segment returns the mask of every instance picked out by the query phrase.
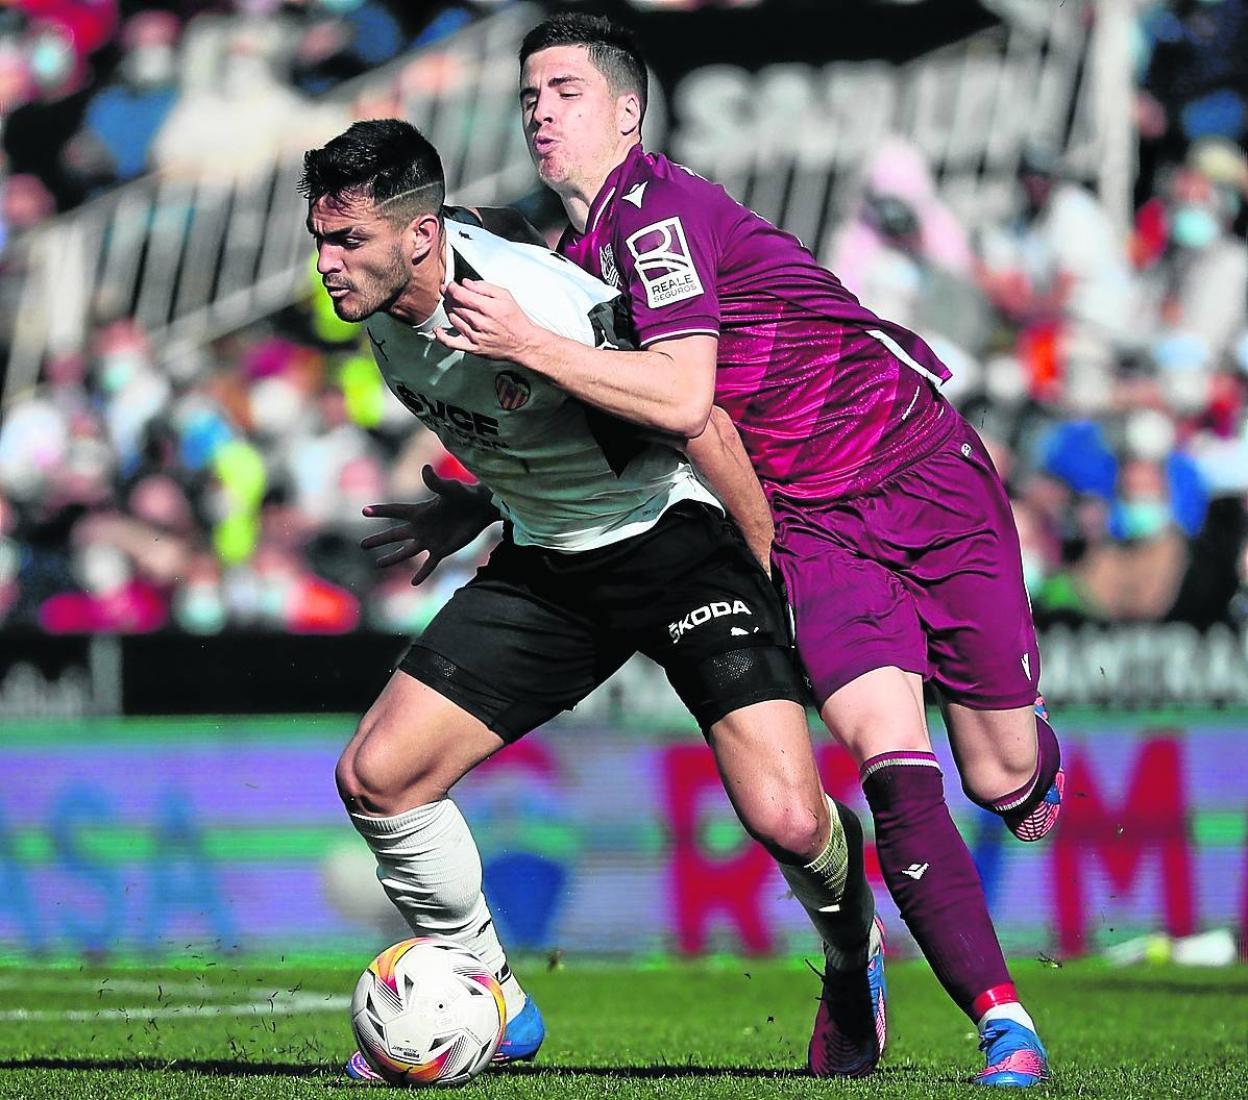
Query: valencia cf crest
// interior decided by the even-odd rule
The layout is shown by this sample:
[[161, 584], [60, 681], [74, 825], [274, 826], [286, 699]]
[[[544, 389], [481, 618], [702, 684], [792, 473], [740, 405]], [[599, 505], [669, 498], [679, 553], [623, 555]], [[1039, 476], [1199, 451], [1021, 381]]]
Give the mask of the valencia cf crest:
[[531, 395], [531, 389], [529, 383], [522, 377], [514, 372], [504, 371], [497, 375], [495, 381], [496, 394], [500, 405], [504, 410], [513, 411], [520, 409], [527, 403]]

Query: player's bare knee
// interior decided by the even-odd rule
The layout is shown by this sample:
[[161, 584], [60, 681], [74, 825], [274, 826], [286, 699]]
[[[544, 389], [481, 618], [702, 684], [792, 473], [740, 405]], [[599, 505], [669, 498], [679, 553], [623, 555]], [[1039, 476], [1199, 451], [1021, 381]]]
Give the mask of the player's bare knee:
[[375, 751], [371, 753], [357, 752], [340, 760], [336, 775], [338, 790], [349, 813], [387, 814], [398, 812], [394, 807], [395, 791], [383, 758]]
[[396, 771], [388, 753], [381, 747], [369, 746], [367, 742], [355, 753], [351, 763], [348, 790], [352, 800], [347, 802], [348, 808], [372, 814], [393, 814], [401, 811], [402, 807], [396, 805], [396, 798], [403, 793], [396, 782]]
[[354, 775], [354, 741], [346, 747], [340, 756], [335, 767], [335, 781], [339, 796], [348, 810], [353, 810], [358, 803], [358, 798], [361, 792]]
[[787, 862], [809, 862], [815, 858], [827, 840], [826, 812], [822, 817], [817, 808], [804, 806], [799, 799], [779, 794], [775, 797], [763, 799], [743, 812], [742, 821], [748, 833], [778, 859]]
[[1003, 759], [999, 760], [980, 761], [969, 765], [963, 762], [961, 774], [961, 786], [967, 798], [978, 803], [992, 802], [1026, 785], [1034, 776], [1035, 766]]
[[360, 778], [356, 773], [356, 765], [359, 752], [378, 723], [374, 707], [360, 719], [355, 732], [338, 759], [335, 769], [335, 782], [340, 797], [349, 812], [369, 812], [366, 802], [366, 791]]
[[391, 815], [437, 800], [445, 794], [445, 789], [439, 789], [432, 769], [413, 760], [409, 752], [401, 754], [395, 751], [396, 739], [385, 735], [384, 730], [372, 729], [368, 736], [358, 737], [341, 757], [335, 774], [339, 792], [349, 812]]

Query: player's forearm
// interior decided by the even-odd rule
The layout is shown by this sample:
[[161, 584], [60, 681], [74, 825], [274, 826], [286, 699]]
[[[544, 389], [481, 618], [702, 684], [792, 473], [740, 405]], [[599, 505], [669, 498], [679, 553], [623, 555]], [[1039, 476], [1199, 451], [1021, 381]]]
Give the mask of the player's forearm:
[[516, 360], [582, 401], [628, 421], [685, 438], [699, 435], [704, 430], [711, 407], [712, 389], [691, 372], [684, 370], [667, 353], [652, 351], [620, 351], [593, 348], [539, 328]]
[[685, 448], [687, 456], [724, 505], [732, 519], [736, 522], [751, 550], [770, 574], [770, 550], [774, 534], [774, 526], [769, 505], [736, 429], [727, 413], [715, 406], [711, 411], [706, 428], [700, 435], [687, 441]]

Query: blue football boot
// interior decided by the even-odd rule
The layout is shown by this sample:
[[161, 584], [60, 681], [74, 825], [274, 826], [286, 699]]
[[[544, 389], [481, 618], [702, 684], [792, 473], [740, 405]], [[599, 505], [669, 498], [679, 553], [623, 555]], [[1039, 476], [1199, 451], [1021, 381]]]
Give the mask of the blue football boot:
[[992, 1020], [985, 1025], [979, 1046], [985, 1054], [987, 1065], [971, 1079], [972, 1083], [993, 1087], [1027, 1088], [1049, 1079], [1047, 1054], [1037, 1034], [1022, 1024], [1009, 1019]]
[[524, 1061], [530, 1061], [535, 1057], [545, 1038], [545, 1027], [543, 1018], [533, 998], [526, 996], [525, 1004], [518, 1015], [507, 1022], [504, 1035], [492, 1059], [494, 1065], [502, 1065]]
[[[532, 997], [528, 997], [519, 1014], [507, 1022], [504, 1035], [492, 1059], [492, 1064], [496, 1066], [531, 1060], [535, 1057], [544, 1040], [545, 1030], [543, 1018]], [[350, 1057], [344, 1069], [348, 1077], [355, 1080], [374, 1081], [384, 1080], [368, 1063], [363, 1054], [358, 1049]]]

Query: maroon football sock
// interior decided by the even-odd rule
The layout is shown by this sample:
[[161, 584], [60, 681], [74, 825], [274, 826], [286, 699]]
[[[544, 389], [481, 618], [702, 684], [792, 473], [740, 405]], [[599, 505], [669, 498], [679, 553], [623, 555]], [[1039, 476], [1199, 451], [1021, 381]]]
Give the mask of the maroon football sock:
[[1023, 786], [996, 799], [985, 801], [972, 797], [977, 804], [1009, 820], [1026, 818], [1045, 796], [1052, 786], [1061, 763], [1060, 747], [1055, 733], [1046, 719], [1037, 713], [1035, 720], [1037, 732], [1037, 763], [1033, 775]]
[[981, 997], [989, 992], [995, 1004], [1017, 998], [988, 910], [982, 885], [968, 849], [953, 822], [944, 799], [942, 774], [934, 754], [922, 752], [888, 752], [866, 760], [861, 771], [863, 788], [874, 817], [878, 857], [885, 882], [907, 926], [948, 994], [974, 1021]]

